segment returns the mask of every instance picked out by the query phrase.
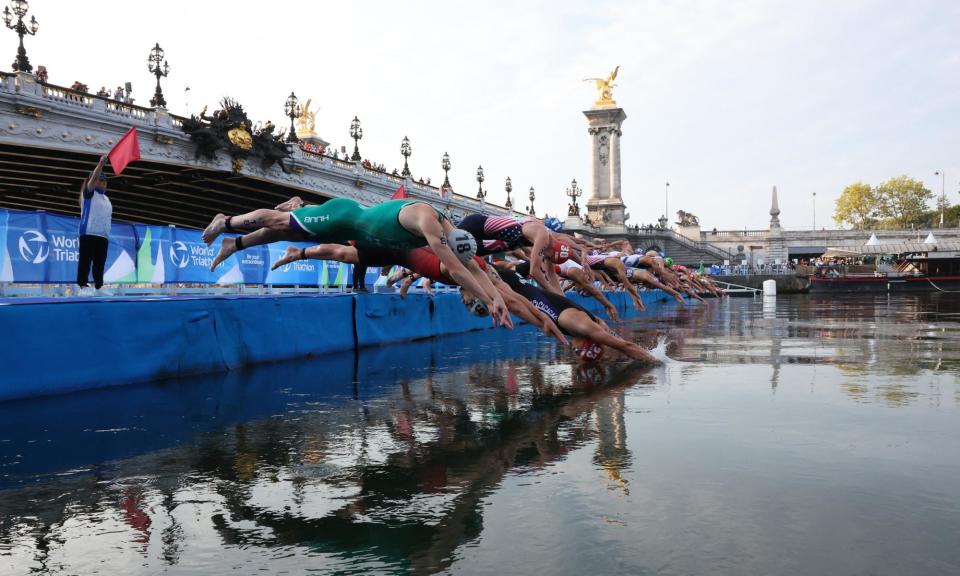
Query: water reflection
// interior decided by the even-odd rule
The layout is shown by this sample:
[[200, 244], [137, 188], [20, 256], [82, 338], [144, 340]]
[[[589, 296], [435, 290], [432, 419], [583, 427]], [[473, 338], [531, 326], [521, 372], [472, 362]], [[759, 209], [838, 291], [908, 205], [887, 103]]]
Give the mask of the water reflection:
[[[878, 398], [892, 406], [907, 405], [918, 397], [908, 383], [896, 381], [896, 377], [914, 376], [930, 372], [946, 374], [954, 378], [960, 369], [960, 297], [943, 294], [872, 295], [786, 296], [753, 299], [746, 304], [741, 298], [718, 302], [710, 315], [699, 317], [694, 323], [696, 335], [678, 341], [674, 355], [686, 361], [718, 363], [765, 364], [772, 368], [769, 381], [773, 392], [778, 388], [781, 367], [786, 364], [830, 364], [851, 376], [841, 384], [856, 401], [870, 401]], [[888, 381], [871, 387], [870, 380], [878, 377]]]
[[[275, 570], [287, 564], [277, 553], [295, 547], [332, 562], [366, 567], [389, 566], [428, 572], [448, 567], [454, 549], [483, 531], [483, 499], [510, 470], [522, 474], [544, 468], [598, 436], [597, 462], [614, 481], [629, 463], [622, 412], [622, 389], [650, 379], [645, 370], [630, 364], [580, 369], [552, 358], [554, 349], [532, 334], [507, 347], [490, 338], [454, 338], [362, 353], [354, 364], [347, 359], [276, 366], [230, 376], [219, 388], [201, 383], [177, 383], [175, 395], [163, 386], [113, 390], [20, 404], [24, 420], [38, 416], [33, 408], [64, 412], [57, 420], [62, 428], [5, 438], [24, 452], [8, 459], [7, 485], [42, 478], [42, 484], [0, 492], [0, 507], [4, 512], [0, 541], [21, 567], [44, 571], [55, 565], [81, 571], [98, 560], [73, 548], [70, 542], [113, 543], [128, 556], [123, 562], [178, 564], [185, 550], [260, 547], [270, 550]], [[78, 430], [141, 443], [144, 435], [163, 436], [172, 447], [125, 459], [127, 443], [110, 443], [105, 452], [81, 452], [75, 460], [62, 452], [80, 445], [69, 437]], [[29, 450], [37, 439], [56, 446], [57, 456]], [[479, 364], [471, 350], [478, 347], [503, 361]], [[180, 408], [185, 427], [162, 422]], [[111, 408], [126, 407], [125, 414], [99, 410], [111, 398]], [[72, 466], [97, 461], [70, 471], [63, 466], [64, 456]], [[157, 447], [148, 441], [138, 449]]]
[[[564, 571], [702, 573], [733, 565], [755, 573], [827, 573], [839, 557], [867, 573], [884, 563], [861, 563], [859, 554], [892, 555], [951, 570], [957, 554], [944, 543], [960, 524], [952, 488], [960, 466], [946, 451], [951, 423], [940, 412], [959, 406], [957, 321], [960, 299], [914, 297], [851, 299], [780, 296], [776, 299], [727, 299], [704, 306], [672, 307], [615, 327], [617, 331], [652, 348], [658, 332], [669, 330], [671, 364], [650, 371], [629, 363], [584, 367], [530, 329], [519, 329], [508, 339], [493, 330], [197, 379], [0, 404], [0, 574], [59, 573], [290, 573], [560, 572]], [[839, 523], [857, 535], [856, 545], [825, 528]], [[846, 543], [834, 553], [821, 544], [827, 532]], [[914, 542], [930, 521], [939, 529]], [[769, 544], [780, 537], [791, 542], [789, 550]]]

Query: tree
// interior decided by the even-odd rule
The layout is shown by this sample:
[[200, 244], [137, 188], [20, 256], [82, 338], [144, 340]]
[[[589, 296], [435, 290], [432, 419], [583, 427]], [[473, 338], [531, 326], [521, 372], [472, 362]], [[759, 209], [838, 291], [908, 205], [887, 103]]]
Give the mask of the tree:
[[882, 217], [891, 219], [897, 227], [906, 228], [913, 224], [919, 223], [925, 212], [929, 209], [927, 203], [933, 196], [932, 192], [924, 187], [922, 182], [913, 179], [905, 175], [901, 175], [890, 179], [879, 186], [875, 191], [878, 201], [878, 214]]
[[876, 222], [876, 215], [878, 207], [878, 200], [876, 192], [868, 184], [857, 182], [846, 187], [836, 201], [835, 212], [833, 218], [836, 223], [841, 225], [846, 223], [855, 228], [863, 229], [870, 226]]

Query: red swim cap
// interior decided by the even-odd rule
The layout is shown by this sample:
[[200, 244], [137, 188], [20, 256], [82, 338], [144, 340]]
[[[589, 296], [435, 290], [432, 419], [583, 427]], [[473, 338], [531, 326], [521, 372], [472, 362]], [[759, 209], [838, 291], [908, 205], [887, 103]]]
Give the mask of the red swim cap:
[[590, 339], [584, 339], [580, 346], [576, 347], [576, 353], [579, 359], [586, 362], [599, 360], [603, 356], [604, 350], [604, 346]]
[[553, 244], [553, 259], [556, 264], [561, 264], [565, 262], [569, 259], [569, 246], [563, 242], [557, 241]]

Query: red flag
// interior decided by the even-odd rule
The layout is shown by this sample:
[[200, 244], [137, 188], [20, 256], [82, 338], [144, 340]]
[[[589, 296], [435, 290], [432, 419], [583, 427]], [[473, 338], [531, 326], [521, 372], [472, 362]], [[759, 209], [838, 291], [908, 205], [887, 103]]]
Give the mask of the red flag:
[[130, 128], [126, 134], [122, 137], [108, 154], [109, 160], [115, 174], [120, 175], [130, 162], [141, 159], [139, 145], [136, 128]]
[[409, 197], [406, 192], [405, 188], [402, 184], [393, 195], [391, 199], [393, 200], [398, 199], [408, 199]]

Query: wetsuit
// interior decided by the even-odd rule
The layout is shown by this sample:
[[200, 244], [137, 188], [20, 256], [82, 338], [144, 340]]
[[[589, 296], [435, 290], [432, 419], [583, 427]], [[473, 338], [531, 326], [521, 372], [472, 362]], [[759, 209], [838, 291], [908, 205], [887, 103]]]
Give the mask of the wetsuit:
[[592, 320], [596, 321], [595, 316], [581, 306], [563, 296], [544, 291], [524, 282], [516, 272], [505, 268], [495, 267], [501, 278], [515, 292], [527, 299], [534, 307], [543, 312], [551, 319], [564, 334], [571, 335], [559, 323], [560, 314], [564, 311], [571, 308], [577, 309], [587, 314]]
[[[358, 254], [358, 266], [377, 267], [398, 265], [404, 267], [433, 281], [448, 284], [457, 284], [454, 280], [441, 273], [441, 260], [433, 251], [427, 248], [418, 248], [410, 250], [393, 248], [357, 242], [355, 246]], [[482, 269], [486, 269], [486, 262], [475, 256], [474, 260]]]
[[650, 265], [641, 261], [643, 257], [642, 255], [635, 254], [626, 256], [621, 257], [621, 260], [627, 268], [635, 268], [648, 269], [652, 267]]
[[524, 237], [522, 229], [523, 224], [532, 220], [525, 218], [490, 216], [479, 214], [471, 214], [462, 219], [458, 227], [471, 233], [478, 243], [478, 256], [484, 256], [497, 252], [515, 249], [522, 246], [533, 246], [531, 242]]
[[584, 259], [584, 264], [593, 270], [604, 272], [614, 278], [617, 276], [616, 271], [610, 268], [605, 265], [605, 260], [614, 256], [607, 254], [594, 254], [592, 255], [587, 255]]
[[[404, 200], [391, 200], [365, 209], [355, 201], [347, 198], [334, 198], [321, 205], [306, 206], [290, 212], [290, 225], [292, 229], [302, 232], [312, 240], [321, 243], [345, 243], [350, 240], [372, 245], [388, 246], [401, 249], [411, 249], [427, 245], [426, 239], [407, 230], [399, 223], [399, 214], [401, 209], [418, 201]], [[444, 215], [438, 213], [441, 221]]]

